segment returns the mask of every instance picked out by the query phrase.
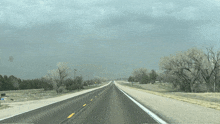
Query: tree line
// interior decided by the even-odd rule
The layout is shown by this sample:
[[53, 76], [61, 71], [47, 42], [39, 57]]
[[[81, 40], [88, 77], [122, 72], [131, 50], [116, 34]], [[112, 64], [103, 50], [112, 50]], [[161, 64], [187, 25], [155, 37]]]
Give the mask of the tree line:
[[44, 88], [46, 90], [51, 89], [52, 86], [44, 80], [42, 79], [44, 78], [38, 79], [33, 79], [21, 80], [21, 79], [16, 77], [12, 75], [11, 76], [3, 75], [5, 76], [0, 75], [0, 91], [11, 90], [15, 90], [32, 89], [39, 89]]
[[103, 78], [96, 78], [89, 80], [83, 80], [83, 77], [81, 76], [77, 76], [73, 78], [70, 74], [70, 70], [66, 63], [58, 63], [58, 68], [53, 70], [48, 71], [48, 74], [40, 78], [34, 79], [21, 80], [21, 79], [16, 77], [12, 75], [8, 77], [7, 75], [2, 76], [1, 74], [0, 77], [0, 91], [13, 90], [33, 89], [41, 89], [43, 88], [45, 90], [54, 90], [58, 93], [62, 93], [65, 90], [69, 91], [76, 90], [84, 89], [83, 85], [84, 86], [86, 86], [95, 84], [99, 84], [107, 80]]
[[132, 77], [131, 75], [128, 79], [129, 82], [139, 82], [140, 84], [155, 83], [156, 79], [157, 79], [158, 75], [154, 69], [152, 69], [150, 73], [148, 73], [146, 68], [137, 68], [139, 69], [135, 69], [132, 73]]

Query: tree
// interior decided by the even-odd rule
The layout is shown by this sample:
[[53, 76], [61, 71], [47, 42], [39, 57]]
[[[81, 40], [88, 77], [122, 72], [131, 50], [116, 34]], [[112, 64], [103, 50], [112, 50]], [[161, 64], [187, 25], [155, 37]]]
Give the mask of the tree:
[[19, 83], [19, 89], [33, 89], [33, 86], [31, 85], [33, 85], [31, 80], [27, 79], [28, 80], [23, 80], [20, 82]]
[[48, 79], [50, 78], [44, 77], [43, 77], [40, 79], [42, 83], [41, 85], [42, 87], [45, 91], [48, 90], [53, 90], [53, 86], [50, 80]]
[[54, 91], [55, 89], [58, 94], [59, 92], [59, 88], [62, 86], [64, 86], [64, 82], [65, 78], [67, 78], [69, 76], [70, 72], [70, 70], [68, 66], [67, 67], [67, 63], [61, 62], [60, 61], [57, 65], [58, 67], [57, 69], [49, 71], [48, 73], [48, 77], [49, 76], [51, 81], [53, 85]]
[[76, 81], [77, 89], [80, 90], [78, 89], [83, 89], [83, 80], [82, 76], [77, 76], [74, 80], [75, 83]]
[[128, 82], [134, 82], [134, 77], [130, 76], [129, 75]]
[[77, 76], [74, 80], [70, 78], [68, 78], [65, 82], [66, 89], [72, 91], [70, 90], [74, 90], [79, 89], [77, 90], [82, 89], [83, 89], [83, 80], [82, 76]]
[[0, 75], [0, 91], [3, 90], [3, 85], [4, 77], [3, 79], [2, 75]]
[[13, 90], [13, 86], [9, 79], [7, 75], [3, 75], [5, 76], [3, 77], [1, 82], [2, 84], [1, 88], [2, 86], [2, 90]]
[[144, 73], [145, 74], [142, 74], [140, 79], [139, 82], [141, 84], [145, 84], [150, 83], [150, 79], [148, 75]]
[[11, 75], [10, 77], [9, 75], [9, 80], [11, 87], [11, 89], [16, 90], [20, 89], [19, 88], [19, 85], [18, 78], [14, 77], [16, 76]]
[[100, 77], [95, 77], [93, 80], [95, 84], [101, 84], [102, 80]]
[[83, 86], [88, 86], [88, 82], [90, 81], [86, 80], [83, 82]]
[[149, 75], [150, 81], [153, 83], [155, 83], [156, 80], [158, 75], [157, 74], [155, 70], [151, 70], [150, 74]]
[[[142, 84], [144, 80], [142, 78], [145, 78], [146, 79], [147, 75], [147, 69], [145, 68], [139, 68], [134, 70], [133, 69], [132, 76], [134, 77], [134, 81], [137, 82], [142, 82]], [[147, 83], [149, 82], [144, 82]], [[146, 81], [148, 80], [145, 80]]]
[[208, 87], [210, 87], [209, 91], [214, 91], [215, 93], [216, 89], [216, 85], [219, 86], [219, 82], [220, 70], [219, 72], [220, 68], [220, 50], [216, 52], [213, 51], [213, 48], [205, 48], [207, 49], [207, 53], [205, 55], [203, 59], [203, 63], [200, 63], [200, 66], [198, 67], [201, 71], [202, 78], [203, 78], [206, 83]]
[[3, 85], [4, 77], [3, 79], [2, 75], [0, 75], [0, 91], [4, 90], [3, 89]]
[[167, 76], [166, 76], [165, 72], [161, 72], [161, 69], [158, 74], [157, 72], [157, 76], [156, 80], [160, 82], [166, 82], [166, 80]]
[[166, 71], [169, 75], [171, 75], [176, 79], [174, 80], [179, 80], [176, 82], [179, 82], [180, 89], [186, 92], [193, 92], [193, 84], [198, 80], [201, 75], [201, 68], [200, 68], [202, 63], [200, 62], [203, 62], [205, 54], [204, 53], [202, 50], [196, 48], [192, 48], [185, 52], [179, 52], [175, 55], [171, 55], [168, 57], [163, 57], [160, 62], [160, 67], [161, 69]]

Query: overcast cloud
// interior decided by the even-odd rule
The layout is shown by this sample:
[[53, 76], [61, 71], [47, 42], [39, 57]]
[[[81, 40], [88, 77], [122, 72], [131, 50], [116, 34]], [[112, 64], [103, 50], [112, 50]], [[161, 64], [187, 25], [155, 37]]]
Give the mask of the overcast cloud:
[[[58, 62], [69, 62], [70, 66], [79, 70], [78, 75], [82, 74], [83, 76], [87, 75], [91, 78], [95, 76], [111, 77], [115, 78], [120, 77], [128, 77], [133, 69], [141, 67], [158, 70], [159, 59], [163, 56], [167, 56], [178, 51], [184, 51], [195, 46], [202, 48], [212, 46], [219, 48], [220, 30], [220, 0], [202, 0], [204, 1], [194, 0], [181, 1], [173, 0], [116, 0], [67, 0], [63, 1], [57, 0], [5, 0], [0, 2], [0, 75], [14, 75], [22, 79], [33, 78], [38, 78], [46, 75], [48, 70], [55, 69]], [[13, 57], [13, 61], [8, 61], [9, 57]]]

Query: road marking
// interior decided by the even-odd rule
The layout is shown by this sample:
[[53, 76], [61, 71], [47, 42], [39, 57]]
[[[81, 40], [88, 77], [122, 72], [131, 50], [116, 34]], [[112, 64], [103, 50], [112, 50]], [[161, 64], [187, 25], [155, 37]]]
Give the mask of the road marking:
[[[39, 109], [48, 105], [51, 105], [56, 103], [60, 101], [54, 101], [56, 102], [52, 102], [46, 105], [42, 105], [42, 106], [30, 109], [31, 110], [24, 111], [18, 114], [13, 114], [15, 115], [8, 116], [4, 118], [0, 119], [0, 121], [2, 121], [6, 119], [8, 119], [16, 116], [19, 115], [30, 112], [31, 111]], [[95, 88], [92, 90], [87, 92], [87, 90], [85, 93], [81, 93], [83, 94], [94, 91], [94, 90], [102, 88], [107, 86], [112, 83], [110, 81], [108, 84], [101, 86], [97, 88]], [[75, 97], [77, 96], [72, 96]], [[68, 97], [67, 99], [69, 99]]]
[[162, 124], [167, 124], [165, 121], [160, 118], [155, 114], [146, 108], [135, 100], [128, 95], [126, 94], [128, 93], [126, 93], [122, 90], [119, 88], [118, 89], [122, 92], [131, 100], [136, 104], [143, 110], [147, 113], [155, 120], [159, 123]]
[[94, 99], [89, 100], [92, 101]]
[[86, 106], [86, 104], [82, 105], [85, 106]]
[[72, 113], [72, 114], [67, 117], [67, 118], [71, 118], [75, 113]]
[[96, 95], [95, 97], [97, 97]]

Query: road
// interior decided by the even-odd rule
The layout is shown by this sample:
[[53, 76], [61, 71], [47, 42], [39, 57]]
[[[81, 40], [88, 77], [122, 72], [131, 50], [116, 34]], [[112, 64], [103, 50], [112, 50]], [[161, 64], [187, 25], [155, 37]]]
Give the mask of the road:
[[0, 122], [0, 124], [5, 123], [23, 123], [46, 124], [147, 124], [158, 123], [139, 107], [135, 104], [116, 87], [112, 82], [111, 84], [107, 86], [88, 93], [84, 94], [50, 105], [22, 114], [7, 119]]

